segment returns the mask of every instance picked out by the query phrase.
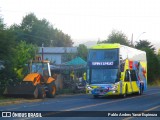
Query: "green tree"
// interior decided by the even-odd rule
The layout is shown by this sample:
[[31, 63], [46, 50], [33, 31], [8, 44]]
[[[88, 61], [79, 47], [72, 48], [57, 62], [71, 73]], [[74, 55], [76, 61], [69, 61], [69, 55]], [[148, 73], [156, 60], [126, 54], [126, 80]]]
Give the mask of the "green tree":
[[17, 41], [24, 40], [28, 43], [36, 44], [38, 46], [42, 46], [42, 42], [44, 45], [45, 46], [50, 46], [55, 47], [53, 46], [60, 47], [70, 47], [74, 44], [73, 43], [69, 35], [66, 34], [56, 28], [55, 28], [45, 19], [43, 19], [41, 20], [36, 17], [34, 13], [29, 13], [31, 14], [26, 15], [23, 19], [21, 24], [19, 25], [15, 25], [11, 26], [11, 30], [15, 33], [17, 40]]
[[158, 55], [160, 55], [160, 47], [158, 50]]
[[157, 56], [160, 64], [160, 49], [158, 49], [158, 53]]
[[[160, 50], [159, 48], [157, 56], [159, 63], [159, 68], [160, 66]], [[159, 71], [159, 81], [160, 79], [160, 67], [158, 71]]]
[[35, 45], [31, 44], [27, 44], [25, 41], [21, 41], [15, 48], [14, 64], [14, 69], [18, 76], [17, 77], [21, 79], [23, 76], [22, 71], [23, 73], [23, 68], [25, 68], [25, 64], [27, 64], [29, 60], [34, 59], [35, 55], [35, 54], [38, 49]]
[[135, 43], [137, 44], [134, 46], [138, 49], [147, 48], [152, 49], [150, 50], [155, 51], [155, 49], [153, 45], [151, 44], [152, 43], [146, 40], [138, 40], [140, 41]]
[[78, 48], [77, 49], [78, 52], [77, 55], [78, 56], [82, 58], [86, 61], [87, 61], [88, 50], [86, 46], [83, 44], [79, 44]]
[[1, 55], [0, 60], [0, 64], [5, 67], [2, 69], [1, 67], [0, 72], [0, 84], [5, 84], [9, 79], [14, 77], [15, 75], [13, 70], [13, 66], [12, 62], [13, 64], [14, 54], [13, 49], [15, 45], [14, 37], [13, 37], [11, 32], [8, 30], [3, 22], [3, 20], [0, 16], [0, 57]]
[[0, 30], [3, 30], [5, 26], [4, 22], [3, 24], [3, 20], [0, 16]]
[[127, 38], [125, 34], [120, 31], [113, 30], [111, 34], [108, 36], [107, 40], [102, 41], [98, 41], [98, 43], [120, 43], [120, 44], [129, 46], [130, 44], [128, 43], [130, 43]]

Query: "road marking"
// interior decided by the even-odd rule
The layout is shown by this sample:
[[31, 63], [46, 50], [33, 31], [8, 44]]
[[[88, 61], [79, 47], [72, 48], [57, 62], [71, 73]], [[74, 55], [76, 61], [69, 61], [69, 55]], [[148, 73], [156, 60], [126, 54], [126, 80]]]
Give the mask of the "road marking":
[[[89, 105], [85, 106], [84, 106], [73, 108], [62, 110], [63, 111], [70, 111], [77, 110], [85, 108], [94, 107], [100, 105], [108, 104], [117, 102], [126, 100], [135, 98], [139, 97], [148, 96], [147, 93], [145, 96], [145, 94], [141, 96], [137, 96], [123, 99], [117, 100], [106, 102], [94, 104]], [[15, 108], [6, 109], [9, 110], [13, 110], [21, 108], [22, 107], [13, 107]], [[30, 105], [25, 107], [32, 107], [40, 105], [41, 104], [37, 104], [35, 105]], [[63, 101], [64, 100], [61, 101], [57, 101], [60, 102], [72, 101], [73, 99], [71, 100], [67, 100]], [[56, 101], [52, 102], [47, 102], [47, 104], [51, 104], [55, 102], [58, 102]], [[148, 95], [153, 95], [159, 93], [158, 91], [157, 93], [152, 93]], [[78, 99], [74, 99], [75, 100], [80, 100]], [[45, 103], [40, 103], [43, 104]]]
[[[140, 96], [135, 96], [123, 99], [116, 100], [112, 101], [109, 101], [101, 103], [93, 104], [85, 106], [77, 107], [68, 109], [60, 110], [62, 111], [55, 113], [56, 112], [51, 113], [53, 112], [44, 115], [44, 116], [60, 113], [62, 113], [66, 111], [72, 111], [86, 108], [93, 107], [101, 105], [113, 103], [127, 100], [136, 98], [141, 97], [153, 95], [160, 93], [160, 92], [155, 92], [157, 93], [145, 94], [144, 94]], [[66, 100], [58, 101], [59, 102], [63, 102], [75, 100], [80, 100], [78, 99], [74, 99], [70, 100]], [[160, 106], [158, 106], [154, 107], [147, 110], [150, 111], [160, 107]], [[14, 107], [16, 108], [11, 108], [7, 110], [12, 110], [22, 108], [20, 107]], [[35, 105], [31, 105], [26, 107], [31, 107], [41, 105], [39, 104]], [[52, 102], [47, 103], [49, 102], [46, 103], [49, 104], [50, 104], [55, 102], [56, 101]], [[130, 120], [126, 118], [125, 120]], [[41, 103], [41, 104], [45, 104], [43, 103], [45, 102]]]
[[[160, 108], [160, 105], [153, 107], [143, 111], [144, 112], [138, 112], [140, 113], [144, 113], [154, 110], [158, 108]], [[123, 119], [124, 120], [129, 120], [135, 117], [128, 117]]]
[[146, 112], [154, 110], [160, 107], [160, 105], [156, 106], [152, 108], [145, 110]]
[[[106, 102], [94, 104], [89, 105], [85, 106], [78, 107], [67, 109], [62, 110], [58, 112], [54, 111], [56, 112], [52, 112], [52, 111], [49, 113], [44, 114], [43, 117], [56, 114], [61, 113], [63, 113], [67, 111], [72, 111], [81, 109], [85, 108], [94, 107], [100, 105], [108, 104], [117, 102], [126, 100], [140, 97], [152, 95], [159, 93], [160, 93], [160, 92], [155, 92], [157, 93], [153, 93], [148, 95], [144, 95], [132, 97], [123, 99], [117, 100]], [[160, 107], [160, 105], [149, 109], [148, 110], [148, 111], [151, 110], [149, 111], [156, 109]], [[128, 120], [134, 117], [127, 117], [129, 118], [125, 118], [124, 120]], [[35, 119], [33, 118], [25, 118], [22, 120]], [[147, 110], [145, 111], [143, 112], [147, 112]]]
[[[121, 101], [125, 101], [126, 100], [135, 98], [145, 96], [149, 96], [147, 95], [143, 95], [141, 96], [137, 96], [123, 99], [117, 100], [106, 102], [94, 104], [89, 105], [80, 107], [73, 108], [65, 110], [63, 111], [68, 111], [79, 110], [80, 109], [92, 107], [100, 105], [108, 104], [117, 102]], [[149, 94], [152, 95], [159, 93], [159, 92], [155, 93]]]
[[[113, 103], [121, 101], [123, 101], [135, 98], [140, 97], [142, 96], [136, 96], [134, 97], [132, 97], [123, 99], [117, 100], [106, 102], [94, 104], [80, 107], [74, 108], [72, 108], [65, 111], [70, 111], [77, 110], [85, 108], [97, 106], [107, 104]], [[143, 96], [147, 96], [148, 95], [143, 95]], [[155, 94], [156, 94], [156, 93], [155, 92]]]
[[[144, 95], [140, 96], [137, 96], [123, 99], [117, 100], [106, 102], [94, 104], [89, 105], [85, 106], [78, 107], [67, 109], [62, 110], [59, 112], [54, 113], [56, 112], [54, 112], [48, 113], [42, 116], [46, 116], [59, 113], [62, 113], [66, 111], [72, 111], [86, 108], [93, 107], [101, 105], [113, 103], [121, 101], [125, 101], [126, 100], [135, 98], [139, 97], [148, 96], [148, 95]], [[154, 95], [155, 94], [160, 93], [160, 92], [155, 93], [149, 94], [150, 95]]]
[[[58, 100], [51, 102], [43, 101], [45, 102], [35, 105], [27, 105], [27, 107], [32, 107], [37, 106], [41, 104], [50, 104], [58, 102], [63, 102], [77, 100], [82, 99], [82, 98], [77, 98], [79, 99], [76, 98], [74, 99], [68, 100], [64, 100], [60, 101]], [[13, 110], [21, 108], [22, 107], [15, 107], [13, 108], [6, 109], [9, 110]], [[69, 96], [81, 96], [81, 94], [77, 94], [79, 95], [64, 95], [65, 96], [64, 97]], [[150, 90], [150, 89], [146, 91], [148, 92], [152, 91], [154, 90], [152, 89]], [[140, 96], [136, 96], [134, 97], [130, 97], [133, 98], [142, 97]], [[149, 95], [158, 94], [156, 93], [151, 93], [153, 94], [149, 94]], [[60, 95], [59, 98], [62, 98], [63, 96], [62, 94], [62, 97]], [[141, 96], [148, 96], [144, 94], [144, 95]], [[154, 89], [155, 90], [157, 90], [157, 88]], [[123, 100], [127, 99], [129, 98], [126, 98]], [[83, 100], [84, 99], [86, 98], [83, 98]], [[105, 102], [104, 104], [106, 104]], [[23, 107], [25, 106], [21, 106]], [[158, 93], [159, 93], [159, 92], [158, 91]], [[116, 101], [115, 100], [115, 102], [116, 102]], [[92, 107], [92, 106], [91, 105], [91, 107]]]

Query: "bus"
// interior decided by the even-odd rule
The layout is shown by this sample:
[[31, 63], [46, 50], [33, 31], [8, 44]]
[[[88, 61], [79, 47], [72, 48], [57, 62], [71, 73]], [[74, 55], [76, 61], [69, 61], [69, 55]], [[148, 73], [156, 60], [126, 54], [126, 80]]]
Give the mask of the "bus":
[[116, 43], [111, 43], [113, 44], [99, 44], [92, 46], [89, 50], [87, 62], [87, 79], [86, 92], [87, 94], [91, 94], [96, 98], [100, 96], [105, 96], [116, 95], [120, 96], [125, 97], [129, 94], [131, 94], [135, 93], [139, 95], [141, 95], [147, 88], [147, 65], [146, 52], [127, 46]]

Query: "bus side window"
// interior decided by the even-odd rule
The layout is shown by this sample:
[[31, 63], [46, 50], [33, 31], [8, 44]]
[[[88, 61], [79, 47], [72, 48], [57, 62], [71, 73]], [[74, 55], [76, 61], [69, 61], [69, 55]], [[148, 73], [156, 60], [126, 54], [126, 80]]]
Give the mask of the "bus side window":
[[126, 70], [125, 75], [125, 80], [123, 81], [128, 82], [129, 80], [129, 72], [130, 71]]
[[133, 70], [129, 71], [131, 72], [131, 81], [137, 81], [136, 72], [135, 70]]

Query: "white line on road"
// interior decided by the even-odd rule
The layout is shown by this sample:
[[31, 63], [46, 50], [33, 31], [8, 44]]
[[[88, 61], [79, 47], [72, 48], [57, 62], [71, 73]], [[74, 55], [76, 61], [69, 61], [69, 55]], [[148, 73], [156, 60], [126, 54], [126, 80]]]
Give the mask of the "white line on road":
[[[73, 100], [79, 100], [82, 99], [82, 98], [79, 98], [77, 99], [77, 98], [76, 99], [75, 98], [70, 100], [56, 100], [56, 101], [52, 101], [52, 102], [43, 102], [44, 103], [34, 104], [34, 105], [27, 105], [28, 106], [14, 107], [14, 108], [10, 108], [6, 110], [16, 110], [16, 109], [19, 109], [23, 107], [28, 107], [29, 108], [29, 107], [35, 107], [35, 106], [38, 106], [42, 104], [52, 104], [52, 103], [57, 103], [58, 102], [59, 103], [59, 102], [73, 101]], [[149, 89], [149, 90], [147, 90], [147, 92], [153, 91], [153, 89], [151, 89], [151, 90]], [[136, 97], [131, 97], [131, 98], [128, 98], [131, 99], [131, 98], [137, 98], [137, 97], [140, 97], [140, 96], [136, 96]], [[127, 97], [126, 99], [122, 99], [122, 100], [125, 100], [128, 99]], [[69, 96], [75, 96], [75, 95], [69, 95]], [[141, 96], [148, 96], [144, 94], [144, 95]], [[153, 95], [154, 93], [148, 95]], [[80, 95], [76, 95], [76, 96], [80, 96]], [[105, 102], [104, 104], [108, 104]], [[116, 101], [113, 101], [113, 102], [116, 102]], [[156, 88], [154, 90], [156, 90]], [[155, 93], [156, 95], [157, 93]], [[84, 100], [85, 98], [83, 98]], [[159, 93], [159, 92], [158, 92]], [[65, 95], [64, 95], [65, 96]], [[121, 100], [120, 100], [121, 101]], [[117, 101], [118, 102], [118, 101]], [[110, 103], [110, 102], [109, 102]], [[102, 103], [103, 104], [103, 103]], [[83, 106], [82, 106], [83, 107]], [[92, 106], [91, 106], [92, 107]], [[74, 109], [74, 108], [73, 109]]]
[[[144, 113], [154, 110], [158, 108], [160, 108], [160, 105], [153, 107], [148, 109], [141, 112], [139, 113]], [[135, 117], [128, 117], [123, 119], [124, 120], [129, 120]]]
[[[65, 109], [58, 112], [51, 112], [43, 115], [43, 117], [48, 116], [55, 114], [62, 113], [68, 111], [73, 111], [86, 108], [93, 107], [97, 106], [102, 105], [113, 103], [121, 101], [123, 101], [136, 98], [140, 97], [149, 96], [157, 94], [159, 94], [160, 92], [155, 92], [157, 93], [147, 94], [145, 95], [132, 97], [118, 100], [110, 101], [101, 103], [93, 104], [85, 106], [77, 107], [69, 109]], [[156, 106], [158, 107], [154, 107], [147, 110], [149, 111], [150, 110], [153, 110], [159, 108], [160, 106]], [[31, 119], [35, 119], [33, 118], [24, 118], [24, 120]], [[129, 120], [130, 118], [129, 119], [125, 119], [125, 120]]]
[[[106, 102], [94, 104], [89, 105], [85, 106], [77, 107], [74, 108], [61, 110], [62, 112], [62, 113], [66, 111], [73, 111], [86, 108], [93, 107], [97, 106], [102, 105], [113, 103], [121, 101], [125, 101], [126, 100], [135, 98], [139, 97], [148, 96], [148, 95], [143, 95], [141, 96], [137, 96], [123, 99], [117, 100]], [[53, 113], [48, 113], [48, 114], [43, 115], [45, 116], [52, 115]], [[160, 92], [155, 93], [149, 94], [149, 95], [153, 95], [159, 93], [160, 93]], [[55, 113], [54, 111], [54, 115]], [[59, 112], [58, 111], [58, 113], [59, 113]]]
[[[135, 98], [139, 97], [143, 97], [141, 96], [134, 96], [136, 97], [132, 97], [123, 99], [117, 100], [106, 102], [94, 104], [80, 107], [68, 109], [64, 111], [70, 111], [77, 110], [85, 108], [92, 107], [100, 105], [108, 104], [117, 102], [121, 101], [125, 101], [126, 100]], [[149, 94], [151, 95], [158, 94], [156, 93], [151, 93], [153, 94]], [[142, 96], [146, 96], [148, 95], [144, 95]], [[158, 93], [160, 93], [159, 91]]]

